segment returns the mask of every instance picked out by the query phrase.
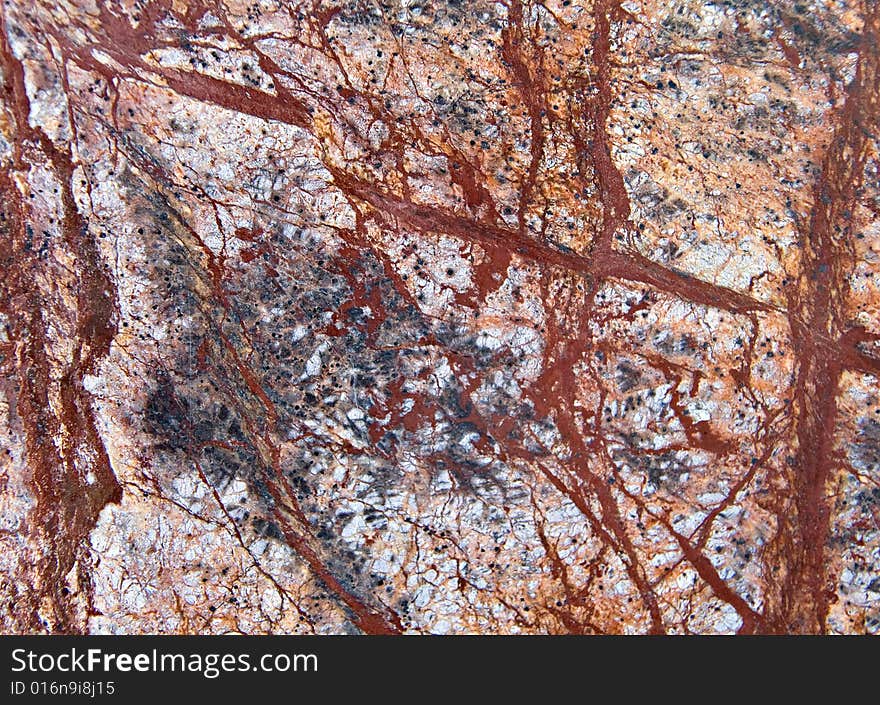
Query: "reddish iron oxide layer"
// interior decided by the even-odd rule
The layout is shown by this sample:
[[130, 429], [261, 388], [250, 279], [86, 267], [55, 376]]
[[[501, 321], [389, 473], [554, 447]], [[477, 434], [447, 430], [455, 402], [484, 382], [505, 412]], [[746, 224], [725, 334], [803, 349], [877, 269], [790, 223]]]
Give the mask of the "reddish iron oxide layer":
[[880, 355], [877, 158], [880, 9], [875, 3], [817, 3], [807, 11], [778, 2], [719, 4], [647, 2], [538, 3], [202, 2], [95, 2], [93, 6], [5, 3], [0, 14], [2, 105], [0, 364], [3, 377], [5, 597], [4, 628], [15, 632], [492, 633], [813, 633], [877, 631], [880, 480]]

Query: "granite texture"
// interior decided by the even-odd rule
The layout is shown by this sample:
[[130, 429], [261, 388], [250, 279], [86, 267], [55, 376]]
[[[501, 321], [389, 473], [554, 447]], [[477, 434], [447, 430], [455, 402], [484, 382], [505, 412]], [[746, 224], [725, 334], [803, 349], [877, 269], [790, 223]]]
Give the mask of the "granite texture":
[[880, 630], [880, 186], [877, 141], [880, 94], [880, 5], [873, 0], [551, 1], [5, 0], [0, 21], [0, 628], [16, 633], [876, 633]]

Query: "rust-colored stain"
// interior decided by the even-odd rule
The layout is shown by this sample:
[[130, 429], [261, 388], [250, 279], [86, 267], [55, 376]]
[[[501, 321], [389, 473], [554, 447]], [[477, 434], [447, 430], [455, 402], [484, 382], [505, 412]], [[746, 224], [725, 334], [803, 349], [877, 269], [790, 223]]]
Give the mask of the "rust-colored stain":
[[2, 628], [12, 633], [684, 633], [877, 633], [880, 629], [880, 201], [880, 5], [874, 2], [457, 1], [37, 1], [0, 7], [0, 465]]

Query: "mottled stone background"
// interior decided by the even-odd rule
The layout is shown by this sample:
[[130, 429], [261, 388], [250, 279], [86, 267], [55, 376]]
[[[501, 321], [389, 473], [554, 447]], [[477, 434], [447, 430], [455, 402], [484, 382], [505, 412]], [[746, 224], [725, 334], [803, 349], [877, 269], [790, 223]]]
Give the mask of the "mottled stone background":
[[876, 1], [471, 1], [5, 0], [0, 13], [0, 542], [0, 628], [14, 633], [584, 633], [877, 632], [880, 628], [880, 292], [880, 201], [877, 142], [880, 89], [880, 7]]

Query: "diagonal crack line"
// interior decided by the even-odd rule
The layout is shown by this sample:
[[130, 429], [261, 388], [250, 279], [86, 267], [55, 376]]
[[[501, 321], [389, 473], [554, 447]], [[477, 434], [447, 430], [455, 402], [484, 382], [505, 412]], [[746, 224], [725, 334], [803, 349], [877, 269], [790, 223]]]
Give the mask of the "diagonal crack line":
[[513, 230], [476, 221], [434, 206], [420, 205], [378, 190], [374, 185], [359, 180], [335, 168], [332, 172], [338, 186], [346, 193], [368, 203], [375, 209], [421, 231], [444, 232], [463, 239], [492, 247], [505, 246], [511, 251], [525, 258], [577, 273], [589, 278], [600, 280], [612, 278], [647, 284], [690, 302], [737, 313], [775, 310], [772, 305], [725, 287], [716, 285], [665, 267], [638, 253], [603, 250], [591, 258], [570, 250], [557, 249], [532, 239]]

